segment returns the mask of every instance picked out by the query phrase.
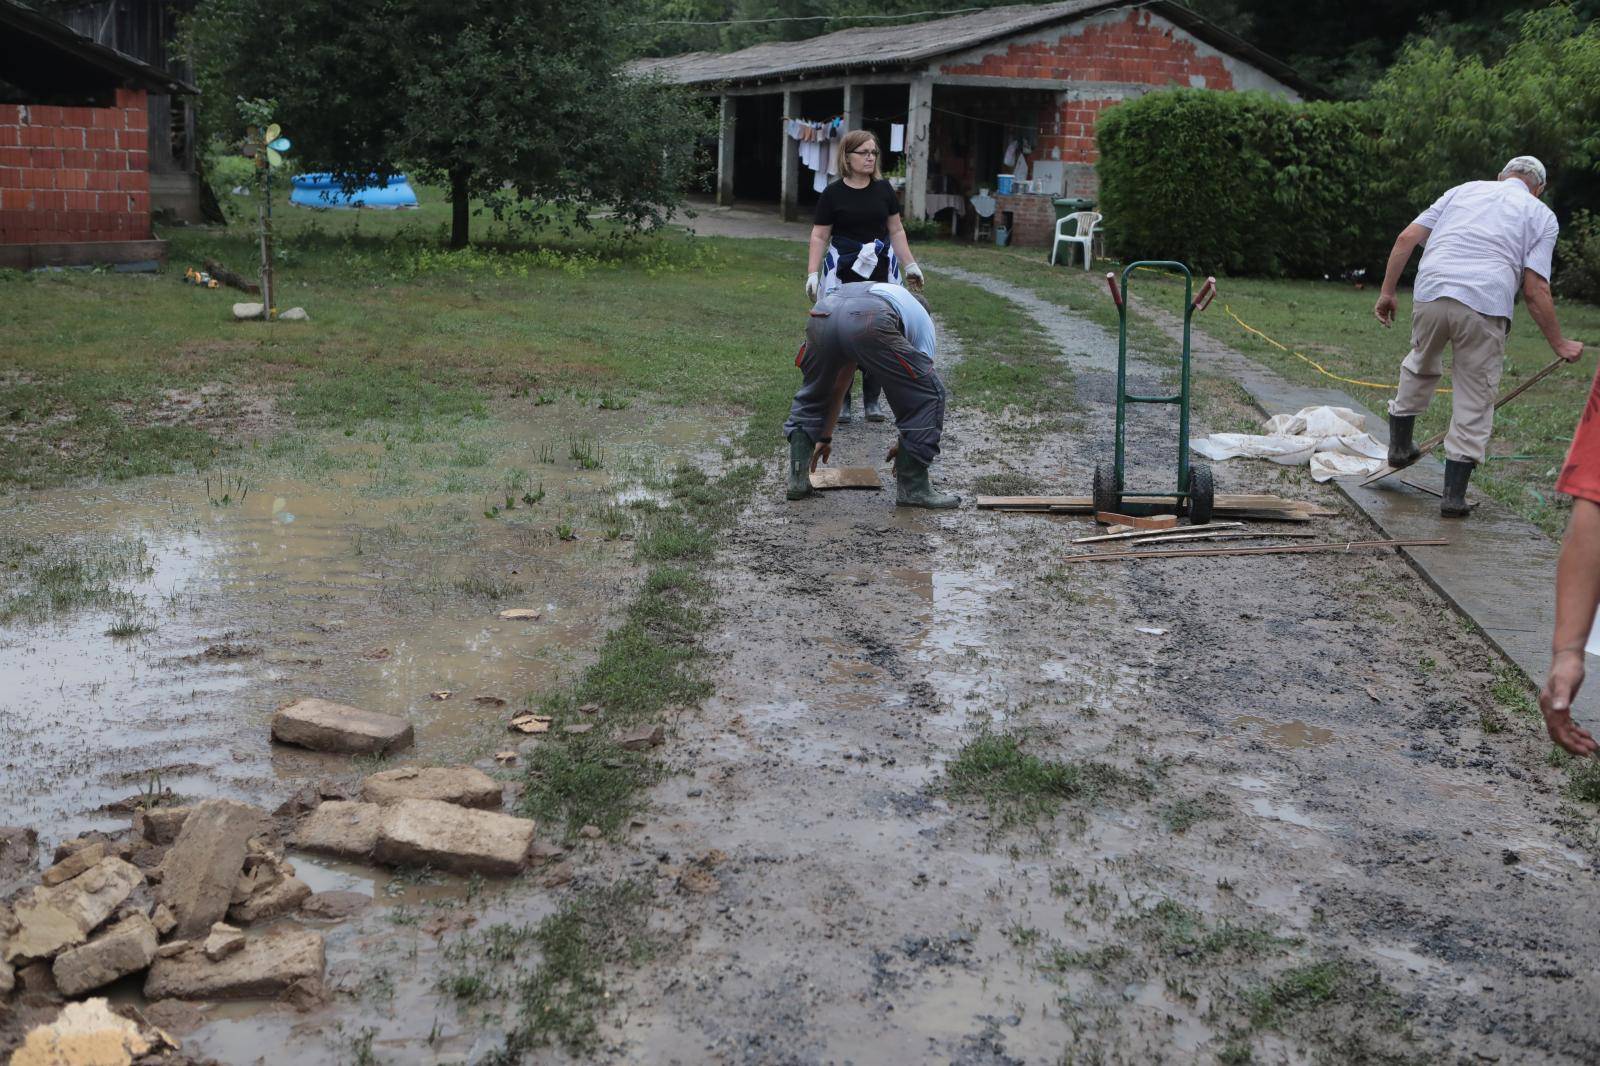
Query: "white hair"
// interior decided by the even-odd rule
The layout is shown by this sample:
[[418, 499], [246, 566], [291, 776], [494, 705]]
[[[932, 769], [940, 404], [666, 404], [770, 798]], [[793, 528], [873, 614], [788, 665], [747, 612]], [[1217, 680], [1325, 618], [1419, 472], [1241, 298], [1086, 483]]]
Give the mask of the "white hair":
[[1534, 156], [1523, 155], [1515, 157], [1508, 161], [1502, 169], [1499, 177], [1503, 179], [1510, 176], [1520, 176], [1532, 179], [1532, 183], [1536, 188], [1544, 186], [1547, 182], [1546, 170], [1542, 162]]

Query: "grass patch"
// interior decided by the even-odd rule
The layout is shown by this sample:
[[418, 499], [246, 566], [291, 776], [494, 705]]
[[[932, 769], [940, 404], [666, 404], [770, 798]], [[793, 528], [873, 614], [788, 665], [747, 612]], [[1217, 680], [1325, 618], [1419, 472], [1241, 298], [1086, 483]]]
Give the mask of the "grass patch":
[[985, 475], [973, 478], [973, 492], [978, 495], [999, 496], [1022, 496], [1039, 494], [1039, 483], [1037, 479], [1028, 475], [1012, 471], [1002, 473]]
[[1284, 972], [1267, 984], [1248, 992], [1246, 999], [1251, 1024], [1259, 1028], [1278, 1028], [1288, 1017], [1300, 1012], [1325, 1005], [1350, 992], [1357, 983], [1355, 975], [1347, 964], [1333, 960], [1306, 964]]
[[1059, 415], [1079, 408], [1073, 394], [1071, 371], [1059, 350], [1026, 310], [975, 285], [942, 279], [932, 305], [945, 326], [958, 337], [965, 352], [963, 360], [941, 373], [957, 402], [995, 415], [1011, 408], [1030, 415]]
[[1519, 670], [1508, 664], [1503, 664], [1498, 668], [1490, 690], [1491, 697], [1497, 708], [1508, 714], [1530, 719], [1541, 718], [1534, 689], [1529, 684]]
[[117, 610], [126, 619], [135, 617], [143, 603], [138, 596], [119, 586], [148, 577], [153, 571], [151, 558], [143, 540], [122, 540], [100, 545], [75, 545], [56, 550], [13, 538], [0, 538], [0, 624], [19, 622], [37, 623], [69, 611], [85, 609]]
[[1161, 813], [1163, 823], [1170, 832], [1181, 834], [1203, 821], [1218, 817], [1222, 813], [1211, 794], [1199, 799], [1182, 797], [1163, 807]]
[[1001, 734], [987, 733], [967, 743], [946, 766], [947, 791], [952, 797], [980, 800], [1001, 817], [1003, 826], [1034, 822], [1057, 811], [1067, 801], [1091, 802], [1108, 790], [1141, 785], [1143, 781], [1107, 764], [1088, 762], [1063, 762], [1047, 760], [1023, 750], [1024, 738], [1015, 733]]
[[1165, 952], [1186, 957], [1206, 957], [1227, 953], [1256, 957], [1271, 951], [1296, 944], [1297, 940], [1281, 938], [1264, 930], [1225, 923], [1212, 927], [1208, 926], [1201, 913], [1174, 900], [1167, 899], [1146, 910], [1118, 919], [1117, 928], [1140, 936]]

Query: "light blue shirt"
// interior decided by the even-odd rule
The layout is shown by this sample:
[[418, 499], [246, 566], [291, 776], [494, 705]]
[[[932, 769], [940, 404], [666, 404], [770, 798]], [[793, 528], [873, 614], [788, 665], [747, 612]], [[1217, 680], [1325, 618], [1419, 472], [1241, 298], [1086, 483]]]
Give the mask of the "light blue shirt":
[[876, 283], [869, 289], [873, 294], [887, 300], [897, 311], [901, 319], [905, 335], [913, 347], [934, 362], [936, 353], [936, 331], [931, 317], [913, 295], [901, 285], [889, 283]]

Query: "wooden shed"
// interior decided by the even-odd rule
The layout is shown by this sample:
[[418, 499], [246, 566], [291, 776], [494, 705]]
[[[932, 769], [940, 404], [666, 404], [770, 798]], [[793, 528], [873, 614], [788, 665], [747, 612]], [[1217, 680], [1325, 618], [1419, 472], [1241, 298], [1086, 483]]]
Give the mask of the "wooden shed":
[[1096, 125], [1099, 112], [1123, 100], [1177, 86], [1227, 91], [1262, 90], [1295, 100], [1321, 94], [1285, 65], [1177, 3], [1157, 0], [1132, 4], [1110, 0], [1064, 0], [1060, 3], [1001, 7], [923, 23], [855, 28], [800, 41], [768, 43], [729, 53], [696, 53], [636, 61], [632, 70], [703, 91], [719, 109], [715, 193], [721, 205], [739, 200], [776, 201], [785, 220], [803, 217], [822, 181], [806, 168], [786, 118], [825, 122], [838, 117], [842, 128], [872, 128], [885, 149], [891, 149], [898, 129], [902, 152], [889, 152], [884, 170], [903, 170], [902, 199], [906, 219], [966, 214], [967, 199], [984, 188], [994, 191], [1017, 153], [1027, 146], [1031, 188], [1000, 199], [1017, 243], [1046, 243], [1053, 229], [1055, 198], [1095, 196]]
[[154, 67], [95, 42], [59, 22], [7, 0], [0, 0], [0, 267], [18, 268], [159, 260], [165, 257], [165, 242], [152, 239], [148, 94], [193, 94], [193, 87]]

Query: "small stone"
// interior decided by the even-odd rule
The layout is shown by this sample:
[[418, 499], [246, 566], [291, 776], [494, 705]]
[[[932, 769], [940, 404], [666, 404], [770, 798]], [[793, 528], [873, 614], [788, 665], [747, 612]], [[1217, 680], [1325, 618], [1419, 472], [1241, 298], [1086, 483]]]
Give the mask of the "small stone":
[[157, 904], [150, 915], [150, 919], [159, 936], [165, 937], [176, 928], [177, 920], [170, 909], [164, 904]]
[[272, 811], [275, 817], [298, 817], [315, 809], [320, 803], [322, 798], [316, 786], [307, 783]]
[[717, 892], [720, 888], [720, 883], [716, 877], [703, 869], [691, 866], [683, 870], [679, 875], [678, 882], [679, 887], [694, 894], [709, 894]]
[[348, 891], [328, 891], [315, 894], [307, 898], [301, 905], [301, 914], [309, 918], [330, 921], [345, 920], [367, 909], [373, 902], [372, 897], [361, 893]]
[[298, 1011], [304, 1013], [318, 1008], [326, 1004], [328, 998], [323, 981], [319, 978], [301, 978], [290, 984], [283, 994], [283, 999]]
[[302, 307], [292, 307], [277, 314], [277, 320], [286, 322], [305, 321], [310, 321], [310, 316]]
[[542, 887], [551, 888], [566, 884], [573, 880], [575, 872], [571, 864], [566, 862], [560, 862], [549, 868], [539, 879], [539, 883]]
[[200, 1028], [206, 1021], [205, 1015], [193, 1004], [179, 1000], [167, 999], [148, 1004], [142, 1012], [148, 1022], [165, 1032], [177, 1035], [186, 1035]]
[[283, 993], [298, 979], [321, 980], [324, 969], [324, 945], [321, 933], [289, 926], [276, 926], [261, 937], [248, 938], [243, 949], [219, 962], [208, 959], [198, 945], [190, 944], [185, 951], [155, 960], [143, 989], [147, 998], [209, 999], [270, 997]]
[[686, 794], [688, 798], [700, 798], [703, 794], [703, 789], [699, 787], [688, 790]]
[[508, 724], [509, 729], [526, 734], [541, 734], [549, 731], [552, 720], [549, 716], [530, 714], [518, 715], [512, 718]]
[[134, 815], [134, 829], [150, 843], [160, 845], [170, 845], [177, 837], [191, 810], [188, 806], [158, 807], [147, 810], [142, 809]]
[[581, 713], [591, 715], [598, 714], [602, 709], [601, 704], [594, 702], [582, 704], [578, 709]]
[[253, 302], [240, 302], [232, 305], [233, 320], [242, 321], [262, 318], [265, 309], [264, 304]]
[[333, 800], [324, 802], [299, 824], [294, 840], [295, 845], [303, 850], [328, 854], [343, 858], [365, 860], [370, 856], [377, 842], [382, 809], [378, 804]]
[[54, 979], [51, 962], [41, 961], [17, 968], [15, 980], [23, 995], [59, 1002], [63, 997]]
[[429, 693], [430, 698], [436, 701], [448, 701], [454, 693], [450, 690], [437, 690]]
[[517, 751], [513, 750], [504, 750], [494, 753], [494, 760], [501, 765], [513, 766], [517, 763], [519, 756]]
[[241, 929], [219, 922], [212, 926], [209, 934], [203, 944], [202, 949], [207, 958], [214, 962], [219, 961], [243, 950], [247, 941]]
[[589, 824], [580, 828], [579, 835], [587, 839], [599, 839], [602, 835], [602, 831], [595, 825]]
[[665, 738], [664, 729], [660, 724], [642, 726], [619, 735], [616, 739], [617, 745], [625, 750], [637, 751], [655, 747], [661, 745]]
[[99, 863], [106, 856], [106, 845], [102, 842], [97, 842], [73, 852], [42, 873], [41, 881], [46, 886], [53, 887], [73, 878]]
[[24, 878], [31, 878], [36, 869], [37, 853], [37, 834], [33, 829], [24, 827], [0, 827], [0, 895], [4, 895], [11, 884]]
[[452, 767], [402, 768], [375, 773], [365, 779], [362, 786], [362, 799], [369, 803], [388, 804], [405, 798], [436, 800], [468, 807], [492, 810], [500, 808], [502, 800], [502, 786], [486, 774], [473, 767]]
[[76, 996], [147, 968], [155, 959], [157, 947], [157, 933], [149, 919], [142, 915], [135, 915], [108, 929], [89, 943], [62, 953], [55, 959], [52, 974], [59, 989], [65, 996]]
[[247, 924], [263, 921], [293, 913], [312, 893], [308, 884], [290, 875], [266, 890], [253, 896], [244, 902], [231, 905], [226, 912], [229, 920]]
[[590, 732], [594, 727], [592, 723], [573, 723], [563, 726], [563, 732], [569, 734], [584, 734]]
[[271, 731], [273, 740], [314, 750], [344, 754], [376, 754], [412, 744], [414, 737], [413, 727], [405, 719], [319, 699], [302, 699], [276, 712], [272, 720]]
[[525, 866], [535, 827], [531, 820], [424, 799], [405, 799], [384, 807], [374, 857], [385, 864], [403, 866], [429, 866], [458, 873], [515, 874]]
[[537, 621], [540, 617], [540, 612], [534, 609], [522, 608], [510, 608], [498, 612], [498, 617], [504, 620], [517, 621]]
[[157, 950], [157, 958], [171, 958], [190, 950], [194, 946], [194, 942], [183, 940], [177, 940], [160, 945]]

